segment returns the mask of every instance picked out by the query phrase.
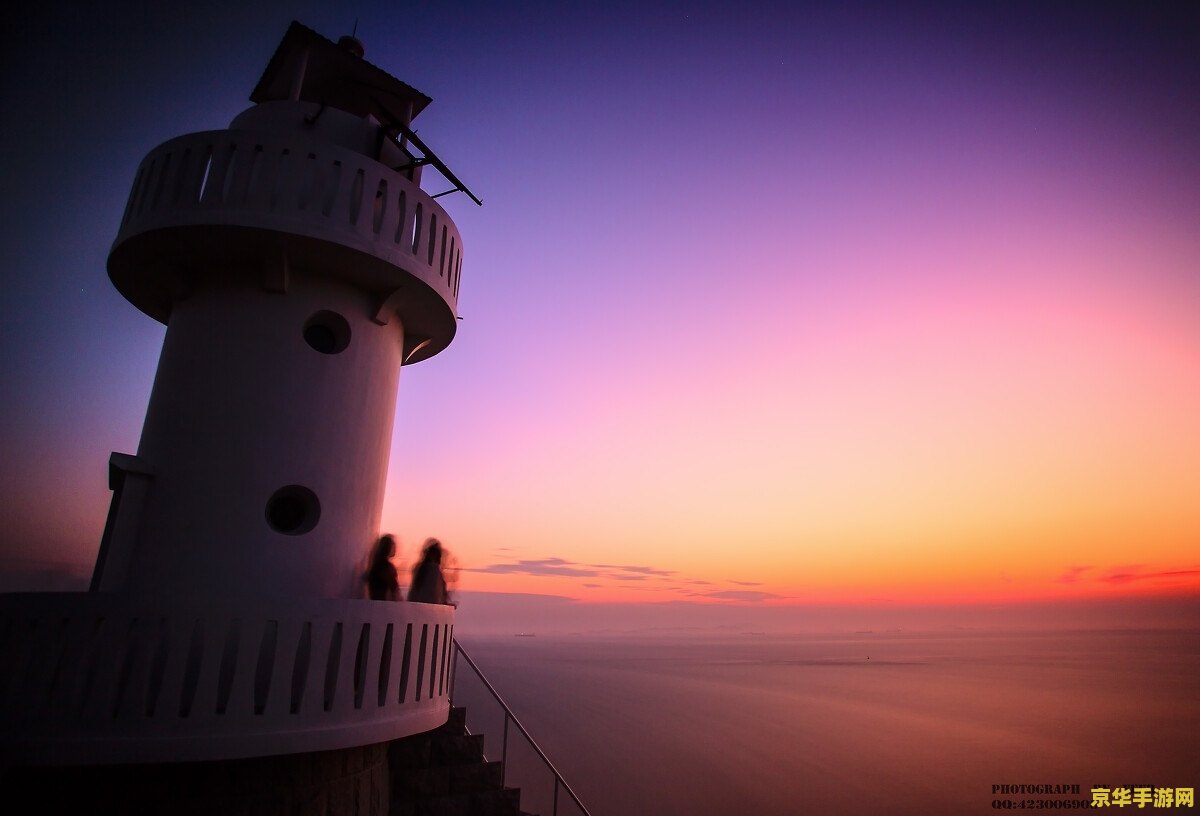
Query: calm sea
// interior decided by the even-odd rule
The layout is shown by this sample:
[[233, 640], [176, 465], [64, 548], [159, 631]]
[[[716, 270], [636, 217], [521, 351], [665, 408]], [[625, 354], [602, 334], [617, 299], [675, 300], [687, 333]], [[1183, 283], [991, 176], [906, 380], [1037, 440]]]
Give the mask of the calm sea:
[[[915, 814], [996, 813], [995, 800], [1091, 799], [1092, 786], [1200, 787], [1200, 630], [927, 635], [862, 633], [833, 637], [730, 636], [657, 639], [578, 637], [463, 638], [463, 644], [594, 816], [637, 814]], [[523, 809], [550, 816], [549, 778], [530, 777], [528, 751], [510, 727], [510, 784], [522, 786]], [[489, 755], [499, 751], [504, 722], [492, 716], [461, 668], [458, 700], [467, 704], [470, 726], [486, 735]], [[1080, 797], [993, 794], [993, 785], [1078, 784]], [[561, 792], [559, 813], [575, 813]], [[1141, 812], [1167, 812], [1148, 804]]]

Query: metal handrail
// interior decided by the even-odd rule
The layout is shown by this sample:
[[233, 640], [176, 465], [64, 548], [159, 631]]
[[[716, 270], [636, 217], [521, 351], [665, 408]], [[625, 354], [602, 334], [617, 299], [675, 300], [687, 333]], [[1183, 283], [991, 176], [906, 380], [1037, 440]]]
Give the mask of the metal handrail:
[[552, 763], [474, 662], [455, 637], [453, 641], [455, 652], [451, 665], [450, 696], [452, 705], [457, 677], [458, 656], [462, 657], [505, 713], [501, 752], [502, 774], [501, 778], [503, 782], [507, 758], [508, 728], [510, 720], [525, 738], [544, 764], [554, 774], [555, 784], [553, 795], [553, 809], [552, 816], [558, 816], [558, 792], [560, 787], [565, 791], [584, 816], [590, 816], [589, 812]]

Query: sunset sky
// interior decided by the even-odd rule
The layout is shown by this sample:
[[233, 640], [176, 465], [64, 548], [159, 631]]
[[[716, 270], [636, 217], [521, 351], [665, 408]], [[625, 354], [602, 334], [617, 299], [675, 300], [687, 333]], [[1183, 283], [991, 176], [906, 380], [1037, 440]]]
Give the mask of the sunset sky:
[[416, 123], [421, 135], [485, 203], [444, 197], [465, 239], [459, 335], [443, 354], [402, 371], [383, 529], [398, 534], [405, 565], [427, 535], [438, 535], [458, 558], [461, 590], [562, 596], [584, 602], [684, 602], [760, 606], [967, 602], [1200, 595], [1200, 11], [1192, 3], [357, 3], [45, 4], [10, 26], [3, 64], [3, 371], [1, 569], [24, 574], [89, 573], [108, 508], [108, 452], [135, 452], [164, 329], [124, 301], [109, 284], [104, 263], [139, 159], [170, 136], [229, 125], [293, 17], [334, 40], [357, 23], [369, 60], [435, 99]]

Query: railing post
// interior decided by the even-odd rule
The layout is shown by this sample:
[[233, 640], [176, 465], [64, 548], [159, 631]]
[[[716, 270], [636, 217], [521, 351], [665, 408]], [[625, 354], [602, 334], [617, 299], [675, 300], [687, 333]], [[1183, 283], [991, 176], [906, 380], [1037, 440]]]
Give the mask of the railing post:
[[507, 745], [508, 729], [509, 715], [506, 708], [503, 730], [502, 745], [502, 756], [501, 760], [502, 764], [502, 784], [503, 786], [507, 768]]
[[553, 805], [552, 812], [553, 816], [557, 816], [558, 810], [558, 801], [559, 779], [556, 774], [553, 795]]

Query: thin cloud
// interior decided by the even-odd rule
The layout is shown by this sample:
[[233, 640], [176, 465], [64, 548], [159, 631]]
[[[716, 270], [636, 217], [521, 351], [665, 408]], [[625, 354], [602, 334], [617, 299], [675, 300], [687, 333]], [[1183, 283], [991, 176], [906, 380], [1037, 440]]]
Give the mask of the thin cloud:
[[557, 557], [538, 559], [525, 559], [504, 563], [496, 563], [481, 567], [464, 568], [469, 571], [496, 574], [523, 574], [539, 576], [578, 577], [585, 578], [606, 578], [624, 581], [640, 581], [652, 577], [668, 577], [674, 575], [675, 571], [639, 565], [584, 564]]
[[1085, 573], [1093, 569], [1093, 566], [1069, 566], [1057, 579], [1057, 583], [1075, 583], [1083, 580]]
[[647, 566], [627, 565], [592, 564], [591, 566], [600, 569], [613, 570], [665, 577], [676, 574], [675, 570], [663, 570]]
[[1121, 584], [1136, 580], [1145, 568], [1145, 564], [1134, 564], [1130, 565], [1122, 565], [1110, 567], [1105, 574], [1096, 576], [1093, 580], [1100, 582], [1112, 584]]
[[1164, 571], [1142, 572], [1140, 565], [1134, 567], [1118, 568], [1097, 580], [1107, 583], [1119, 585], [1134, 582], [1160, 580], [1172, 580], [1178, 578], [1184, 578], [1200, 576], [1200, 569], [1162, 570]]
[[1152, 573], [1147, 577], [1161, 577], [1166, 578], [1200, 576], [1200, 568], [1166, 571]]
[[[613, 564], [586, 564], [558, 557], [549, 557], [494, 563], [486, 566], [463, 568], [464, 571], [494, 574], [515, 574], [608, 580], [621, 582], [626, 588], [642, 591], [669, 591], [691, 598], [706, 598], [731, 601], [758, 602], [785, 597], [767, 592], [748, 589], [744, 590], [698, 591], [687, 587], [716, 587], [715, 583], [709, 580], [683, 577], [676, 571], [645, 565]], [[764, 582], [752, 581], [730, 581], [726, 583], [742, 587], [761, 587]], [[606, 585], [592, 581], [580, 586], [591, 589], [601, 588]], [[634, 586], [657, 578], [653, 585]]]
[[705, 593], [697, 593], [698, 596], [724, 600], [731, 600], [750, 601], [754, 602], [781, 598], [782, 596], [767, 592], [747, 590], [727, 590]]
[[500, 563], [483, 567], [465, 568], [469, 571], [497, 574], [524, 574], [542, 576], [588, 577], [590, 578], [601, 577], [602, 573], [594, 569], [576, 567], [573, 563], [560, 558], [545, 558], [547, 559], [522, 560], [512, 563]]
[[1145, 564], [1114, 565], [1104, 570], [1091, 565], [1074, 565], [1066, 567], [1055, 581], [1061, 584], [1075, 584], [1087, 582], [1121, 585], [1140, 582], [1159, 581], [1194, 578], [1200, 575], [1200, 567], [1147, 571]]

